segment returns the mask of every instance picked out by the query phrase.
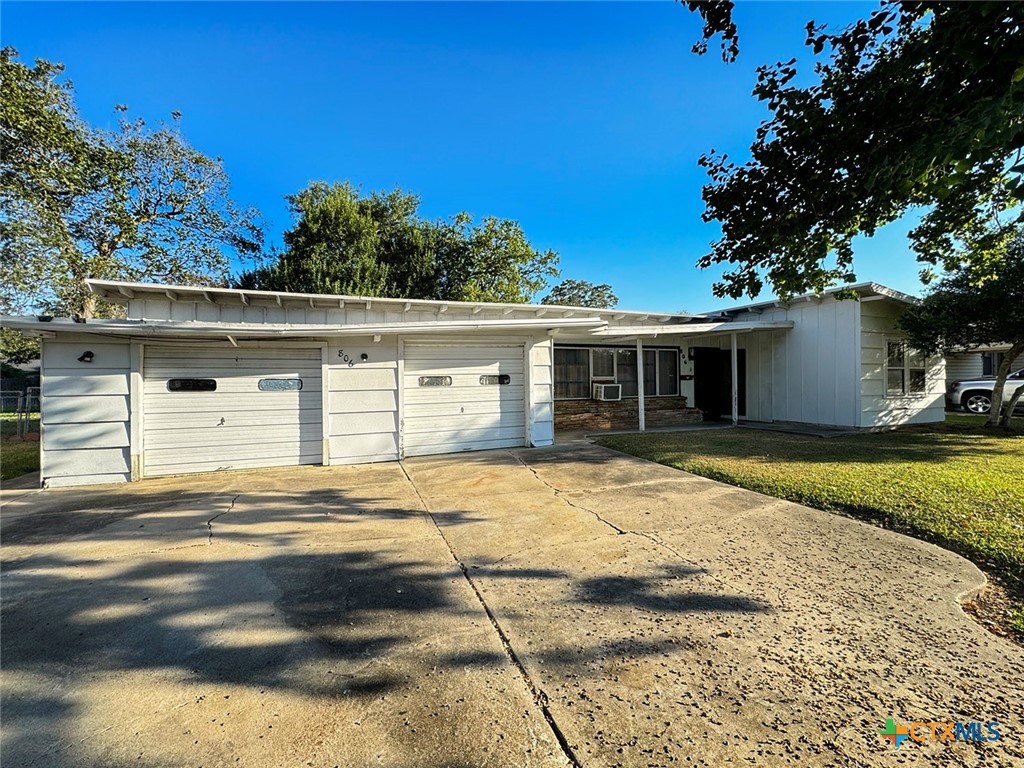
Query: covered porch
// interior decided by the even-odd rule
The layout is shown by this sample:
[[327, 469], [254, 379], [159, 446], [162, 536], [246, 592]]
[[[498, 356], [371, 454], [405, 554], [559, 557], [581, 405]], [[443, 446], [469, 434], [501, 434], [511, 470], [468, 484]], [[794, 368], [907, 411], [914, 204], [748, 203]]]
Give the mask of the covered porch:
[[706, 421], [737, 425], [746, 414], [746, 348], [760, 343], [771, 344], [771, 334], [788, 331], [794, 324], [788, 321], [707, 321], [667, 325], [606, 326], [584, 336], [555, 331], [553, 351], [554, 417], [556, 435], [573, 432], [639, 431], [692, 428]]

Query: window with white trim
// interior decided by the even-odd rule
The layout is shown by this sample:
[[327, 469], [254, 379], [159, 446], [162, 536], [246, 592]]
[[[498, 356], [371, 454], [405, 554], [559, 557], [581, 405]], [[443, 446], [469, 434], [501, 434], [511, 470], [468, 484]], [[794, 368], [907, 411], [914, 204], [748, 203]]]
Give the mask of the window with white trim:
[[922, 394], [926, 391], [927, 359], [923, 353], [910, 347], [903, 340], [887, 340], [886, 347], [885, 379], [886, 383], [886, 397], [896, 397], [906, 395]]
[[[638, 379], [636, 348], [590, 347], [554, 347], [554, 387], [556, 399], [590, 399], [594, 383], [617, 383], [621, 385], [623, 398], [634, 398], [638, 396]], [[674, 396], [679, 395], [679, 349], [656, 348], [643, 350], [643, 371], [645, 397]]]

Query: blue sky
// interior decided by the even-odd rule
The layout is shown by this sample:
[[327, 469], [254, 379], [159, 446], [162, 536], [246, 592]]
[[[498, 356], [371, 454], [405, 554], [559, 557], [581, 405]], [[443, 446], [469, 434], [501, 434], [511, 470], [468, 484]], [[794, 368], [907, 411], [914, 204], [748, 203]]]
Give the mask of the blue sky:
[[[284, 198], [314, 180], [349, 180], [365, 189], [401, 187], [422, 196], [421, 214], [433, 218], [465, 210], [519, 220], [535, 246], [560, 252], [564, 277], [611, 283], [623, 308], [700, 311], [735, 303], [713, 298], [711, 287], [720, 272], [693, 266], [717, 234], [716, 224], [702, 224], [700, 190], [706, 178], [696, 159], [711, 147], [742, 158], [766, 112], [751, 95], [758, 65], [796, 56], [807, 62], [803, 28], [809, 19], [841, 26], [869, 12], [875, 3], [739, 2], [735, 11], [742, 49], [737, 63], [724, 64], [715, 50], [700, 58], [689, 52], [699, 33], [698, 17], [665, 0], [645, 3], [46, 3], [3, 2], [1, 39], [28, 59], [40, 57], [65, 63], [83, 116], [94, 125], [114, 124], [114, 104], [127, 104], [133, 114], [154, 122], [181, 110], [184, 135], [202, 152], [223, 157], [237, 201], [258, 206], [269, 223], [272, 242], [291, 223]], [[918, 269], [904, 237], [910, 223], [897, 223], [856, 244], [857, 276], [913, 293], [919, 293]]]

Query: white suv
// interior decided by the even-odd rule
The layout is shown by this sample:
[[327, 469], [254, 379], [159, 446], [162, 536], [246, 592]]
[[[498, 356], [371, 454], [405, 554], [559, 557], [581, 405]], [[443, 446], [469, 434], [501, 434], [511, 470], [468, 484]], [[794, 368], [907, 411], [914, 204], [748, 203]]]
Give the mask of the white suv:
[[[994, 377], [974, 380], [952, 382], [949, 387], [946, 396], [947, 404], [953, 408], [961, 407], [972, 413], [981, 414], [986, 414], [991, 410], [992, 402], [992, 394], [995, 382]], [[1007, 402], [1013, 395], [1018, 387], [1024, 386], [1024, 368], [1008, 375], [1005, 384], [1003, 392], [1003, 403]], [[1024, 408], [1024, 395], [1018, 403], [1017, 411]]]

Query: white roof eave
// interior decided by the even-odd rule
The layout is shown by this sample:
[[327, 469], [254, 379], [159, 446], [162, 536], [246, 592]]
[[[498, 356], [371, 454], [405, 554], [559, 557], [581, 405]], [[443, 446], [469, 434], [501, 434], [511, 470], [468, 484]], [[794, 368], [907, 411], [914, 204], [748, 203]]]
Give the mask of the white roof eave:
[[234, 302], [246, 304], [253, 300], [267, 301], [281, 305], [306, 305], [317, 309], [344, 308], [349, 305], [356, 307], [361, 304], [369, 308], [374, 306], [394, 308], [394, 311], [423, 311], [444, 312], [450, 309], [497, 310], [507, 312], [529, 312], [539, 316], [576, 315], [599, 316], [616, 319], [626, 317], [659, 319], [665, 322], [695, 317], [687, 313], [663, 313], [615, 309], [603, 309], [562, 305], [530, 304], [412, 299], [343, 295], [296, 293], [215, 287], [170, 285], [109, 280], [89, 279], [86, 284], [93, 293], [114, 302], [123, 304], [132, 299], [151, 298], [161, 300], [219, 303]]
[[598, 329], [592, 332], [592, 336], [613, 338], [624, 337], [693, 336], [720, 334], [743, 333], [762, 331], [787, 330], [794, 326], [794, 321], [770, 321], [766, 322], [733, 322], [695, 323], [683, 325], [655, 326], [621, 326]]
[[450, 333], [465, 331], [543, 330], [558, 328], [592, 329], [604, 327], [608, 324], [600, 318], [538, 318], [495, 320], [336, 325], [273, 324], [251, 323], [227, 323], [184, 321], [97, 320], [81, 323], [64, 320], [42, 321], [29, 317], [0, 317], [0, 325], [20, 331], [48, 335], [60, 332], [141, 337], [165, 336], [170, 337], [236, 338], [255, 339], [361, 336], [395, 334]]

